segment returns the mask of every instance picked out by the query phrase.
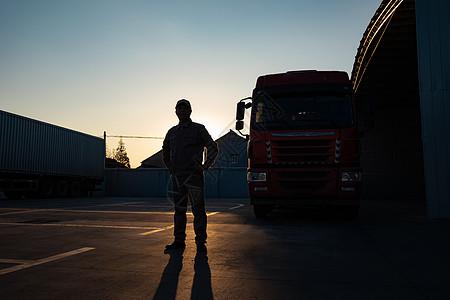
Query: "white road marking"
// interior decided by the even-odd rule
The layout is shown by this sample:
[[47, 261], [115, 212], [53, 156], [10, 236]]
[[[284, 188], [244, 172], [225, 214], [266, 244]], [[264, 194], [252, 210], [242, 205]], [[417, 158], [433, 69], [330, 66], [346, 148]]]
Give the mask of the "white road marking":
[[239, 204], [233, 207], [229, 208], [230, 210], [237, 209], [246, 205], [242, 204]]
[[104, 225], [82, 224], [74, 224], [52, 223], [22, 223], [4, 222], [0, 222], [0, 225], [8, 225], [29, 226], [45, 226], [66, 227], [78, 227], [99, 228], [103, 228], [124, 229], [140, 229], [145, 230], [156, 229], [160, 229], [157, 227], [150, 227], [128, 226], [124, 226], [108, 225]]
[[[122, 229], [128, 229], [151, 230], [138, 235], [148, 235], [159, 232], [164, 231], [168, 229], [173, 228], [173, 225], [164, 228], [156, 227], [130, 226], [106, 225], [84, 224], [76, 224], [54, 223], [28, 223], [6, 222], [0, 222], [0, 225], [26, 226], [42, 226], [65, 227], [74, 227], [97, 228]], [[162, 214], [168, 214], [173, 215], [173, 212], [134, 212], [112, 211], [98, 211], [76, 210], [52, 209], [37, 209], [33, 210], [21, 211], [24, 212], [45, 212], [43, 211], [52, 212], [67, 212], [102, 213], [123, 213]], [[220, 212], [212, 212], [207, 214], [207, 216], [212, 216]], [[188, 212], [187, 215], [193, 215], [192, 212]], [[21, 213], [19, 212], [11, 212], [14, 213]]]
[[147, 232], [141, 233], [138, 235], [148, 235], [159, 232], [170, 229], [174, 227], [174, 225], [170, 225], [172, 226], [168, 226], [164, 228], [155, 229]]
[[96, 210], [85, 210], [79, 209], [81, 210], [65, 209], [39, 209], [33, 211], [52, 212], [66, 212], [87, 213], [95, 213], [116, 214], [173, 214], [173, 212], [167, 212], [145, 211], [141, 212], [135, 211], [126, 211]]
[[88, 251], [95, 249], [96, 248], [89, 247], [86, 247], [63, 253], [45, 258], [37, 260], [31, 261], [22, 261], [25, 262], [18, 265], [3, 269], [0, 270], [0, 276], [27, 268], [42, 264], [61, 259], [66, 257], [71, 256]]
[[[148, 232], [140, 233], [140, 235], [148, 235], [154, 233], [159, 232], [170, 229], [174, 227], [174, 225], [169, 226], [164, 228], [161, 228], [149, 231]], [[218, 212], [214, 212], [210, 213], [207, 213], [207, 216], [211, 216], [220, 213]], [[187, 214], [191, 214], [193, 213], [189, 213]]]
[[[3, 214], [17, 214], [21, 213], [38, 212], [67, 212], [88, 213], [95, 213], [116, 214], [164, 214], [173, 215], [174, 211], [166, 212], [160, 211], [162, 212], [154, 211], [145, 211], [141, 212], [137, 211], [116, 211], [88, 210], [80, 210], [58, 209], [33, 209], [31, 210], [24, 210], [19, 212], [15, 212], [5, 213]], [[207, 215], [213, 215], [219, 212], [210, 212], [212, 213], [207, 213]], [[188, 212], [187, 214], [192, 216], [192, 212]]]
[[40, 209], [34, 209], [30, 210], [24, 209], [24, 210], [9, 212], [4, 213], [0, 213], [0, 216], [4, 215], [19, 214], [24, 213], [28, 213], [38, 211], [40, 211]]
[[[106, 207], [111, 206], [109, 207], [118, 206], [126, 206], [132, 204], [145, 204], [145, 202], [119, 202], [121, 203], [104, 204], [100, 204], [87, 206], [83, 206], [84, 208], [93, 207]], [[163, 206], [166, 207], [168, 206]]]

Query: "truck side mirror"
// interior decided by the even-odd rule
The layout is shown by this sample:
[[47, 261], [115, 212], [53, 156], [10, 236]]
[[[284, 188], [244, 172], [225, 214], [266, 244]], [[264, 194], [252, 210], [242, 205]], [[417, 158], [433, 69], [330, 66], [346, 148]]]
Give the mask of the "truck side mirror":
[[243, 120], [245, 115], [245, 108], [246, 110], [245, 103], [243, 102], [238, 102], [237, 105], [236, 116], [236, 120], [239, 121]]
[[242, 120], [238, 120], [236, 123], [236, 127], [235, 125], [236, 130], [238, 130], [238, 131], [243, 129], [244, 127], [244, 122]]

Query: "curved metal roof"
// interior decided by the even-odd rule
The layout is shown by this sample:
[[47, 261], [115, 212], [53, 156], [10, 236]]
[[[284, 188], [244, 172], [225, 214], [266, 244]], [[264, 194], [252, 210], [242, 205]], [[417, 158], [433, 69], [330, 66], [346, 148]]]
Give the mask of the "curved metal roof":
[[390, 93], [401, 92], [408, 88], [418, 89], [417, 70], [417, 54], [415, 16], [415, 0], [383, 0], [370, 22], [361, 40], [354, 63], [351, 78], [354, 90], [357, 95], [385, 93], [388, 89]]

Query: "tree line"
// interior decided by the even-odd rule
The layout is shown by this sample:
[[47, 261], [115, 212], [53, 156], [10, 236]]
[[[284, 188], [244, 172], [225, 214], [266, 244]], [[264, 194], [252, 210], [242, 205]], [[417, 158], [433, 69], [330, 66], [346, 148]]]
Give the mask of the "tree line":
[[128, 168], [130, 168], [130, 160], [127, 154], [126, 148], [122, 138], [120, 138], [117, 148], [110, 150], [106, 145], [106, 158], [112, 159], [119, 163]]

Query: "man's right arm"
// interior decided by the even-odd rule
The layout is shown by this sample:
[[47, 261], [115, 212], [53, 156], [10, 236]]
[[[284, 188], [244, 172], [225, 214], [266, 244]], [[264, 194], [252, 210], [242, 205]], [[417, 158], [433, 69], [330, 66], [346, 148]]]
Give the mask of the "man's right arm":
[[163, 162], [167, 168], [168, 168], [170, 173], [172, 174], [171, 152], [170, 145], [170, 129], [167, 133], [163, 142], [162, 152], [163, 156]]

